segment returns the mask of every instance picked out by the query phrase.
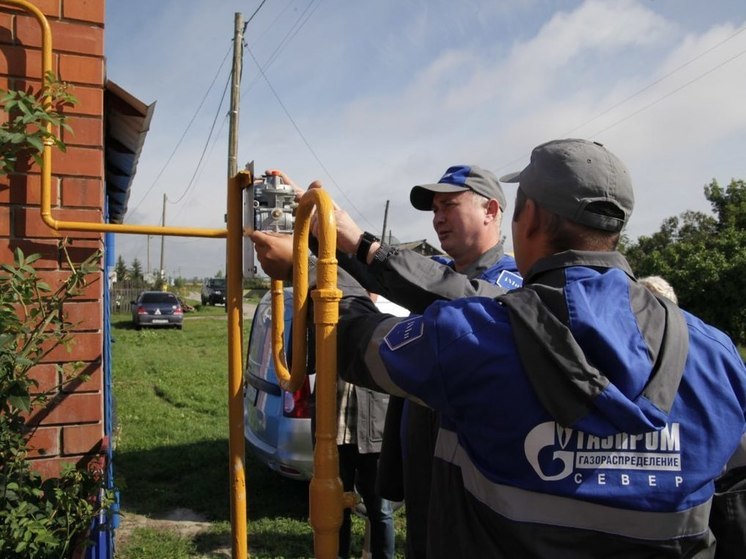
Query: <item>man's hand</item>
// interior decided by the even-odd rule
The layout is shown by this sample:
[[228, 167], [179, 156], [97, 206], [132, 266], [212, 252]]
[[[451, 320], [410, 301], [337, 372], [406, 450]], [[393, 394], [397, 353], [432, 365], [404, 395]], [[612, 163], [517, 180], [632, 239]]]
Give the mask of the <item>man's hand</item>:
[[264, 171], [266, 175], [274, 174], [279, 176], [284, 184], [290, 186], [293, 190], [295, 194], [295, 202], [298, 203], [305, 192], [305, 191], [296, 184], [284, 171], [280, 170], [270, 170], [272, 169]]
[[258, 258], [262, 268], [271, 278], [281, 280], [288, 280], [292, 279], [293, 264], [293, 237], [287, 234], [271, 232], [267, 232], [256, 230], [250, 236], [254, 244]]
[[337, 249], [347, 254], [355, 254], [362, 235], [363, 231], [352, 219], [348, 213], [334, 204], [334, 216], [336, 221], [337, 233]]

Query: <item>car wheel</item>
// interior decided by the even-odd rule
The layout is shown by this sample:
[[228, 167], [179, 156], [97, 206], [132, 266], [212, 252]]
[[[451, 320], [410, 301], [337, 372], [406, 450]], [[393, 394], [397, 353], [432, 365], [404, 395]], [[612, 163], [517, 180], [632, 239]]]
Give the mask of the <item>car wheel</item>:
[[176, 329], [181, 330], [183, 329], [183, 325], [179, 324], [180, 325], [176, 325]]
[[140, 330], [142, 329], [142, 326], [139, 324], [135, 324], [135, 329], [139, 331]]

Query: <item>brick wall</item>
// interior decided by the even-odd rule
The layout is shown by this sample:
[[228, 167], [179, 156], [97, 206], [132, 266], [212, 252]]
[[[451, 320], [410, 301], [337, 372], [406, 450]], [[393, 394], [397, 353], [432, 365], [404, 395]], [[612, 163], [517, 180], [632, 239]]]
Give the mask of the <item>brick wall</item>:
[[[70, 84], [80, 104], [65, 110], [74, 133], [62, 133], [67, 149], [66, 153], [55, 150], [53, 154], [51, 200], [53, 217], [60, 220], [101, 222], [103, 218], [104, 183], [103, 116], [104, 64], [104, 0], [31, 0], [48, 18], [52, 34], [53, 70], [59, 78]], [[31, 419], [40, 425], [31, 439], [32, 455], [36, 468], [45, 475], [57, 475], [63, 462], [79, 463], [102, 449], [104, 436], [102, 355], [103, 335], [103, 275], [96, 274], [87, 288], [65, 307], [66, 316], [75, 324], [75, 343], [70, 353], [61, 348], [51, 353], [43, 364], [35, 368], [33, 374], [42, 388], [56, 387], [61, 380], [55, 364], [82, 361], [89, 379], [58, 390], [47, 408], [37, 411]], [[96, 233], [51, 230], [40, 220], [40, 169], [34, 164], [27, 164], [11, 177], [0, 177], [0, 262], [12, 262], [14, 249], [20, 248], [27, 254], [42, 254], [37, 266], [45, 280], [55, 286], [66, 276], [67, 262], [59, 247], [60, 239], [67, 238], [68, 250], [73, 262], [79, 262], [95, 251], [103, 248], [103, 235]], [[36, 18], [21, 9], [11, 7], [0, 0], [0, 89], [38, 88], [41, 80], [41, 30]]]

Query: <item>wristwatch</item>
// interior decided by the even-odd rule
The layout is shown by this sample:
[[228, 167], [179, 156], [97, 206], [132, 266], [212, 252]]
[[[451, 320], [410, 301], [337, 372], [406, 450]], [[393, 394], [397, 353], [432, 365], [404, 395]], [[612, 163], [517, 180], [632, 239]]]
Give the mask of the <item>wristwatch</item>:
[[371, 245], [376, 242], [380, 242], [380, 239], [374, 235], [368, 232], [364, 232], [361, 237], [356, 253], [356, 257], [361, 263], [367, 264], [367, 258]]

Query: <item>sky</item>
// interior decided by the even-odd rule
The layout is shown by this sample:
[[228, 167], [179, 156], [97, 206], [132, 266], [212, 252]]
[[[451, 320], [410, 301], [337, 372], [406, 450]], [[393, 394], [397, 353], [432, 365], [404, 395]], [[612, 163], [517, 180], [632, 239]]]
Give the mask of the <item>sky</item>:
[[[714, 179], [722, 185], [746, 177], [746, 15], [743, 0], [686, 1], [676, 0], [459, 0], [244, 0], [108, 0], [106, 9], [105, 46], [107, 78], [155, 109], [132, 186], [125, 224], [160, 224], [165, 204], [166, 225], [213, 228], [225, 227], [228, 142], [229, 84], [236, 12], [247, 22], [239, 109], [238, 168], [253, 160], [257, 172], [281, 168], [302, 187], [319, 178], [334, 200], [364, 229], [380, 235], [388, 200], [387, 228], [401, 241], [426, 239], [438, 247], [429, 212], [419, 212], [409, 205], [409, 190], [416, 184], [435, 182], [451, 164], [478, 164], [500, 176], [525, 167], [533, 147], [554, 138], [585, 138], [603, 143], [627, 164], [635, 187], [635, 209], [625, 231], [632, 240], [658, 231], [664, 219], [691, 210], [711, 213], [703, 188]], [[163, 259], [169, 277], [207, 277], [226, 270], [224, 240], [165, 237]], [[117, 251], [128, 266], [136, 257], [146, 270], [160, 267], [160, 237], [116, 234]], [[508, 206], [502, 226], [507, 250], [511, 250], [510, 221], [516, 185], [505, 184]]]

